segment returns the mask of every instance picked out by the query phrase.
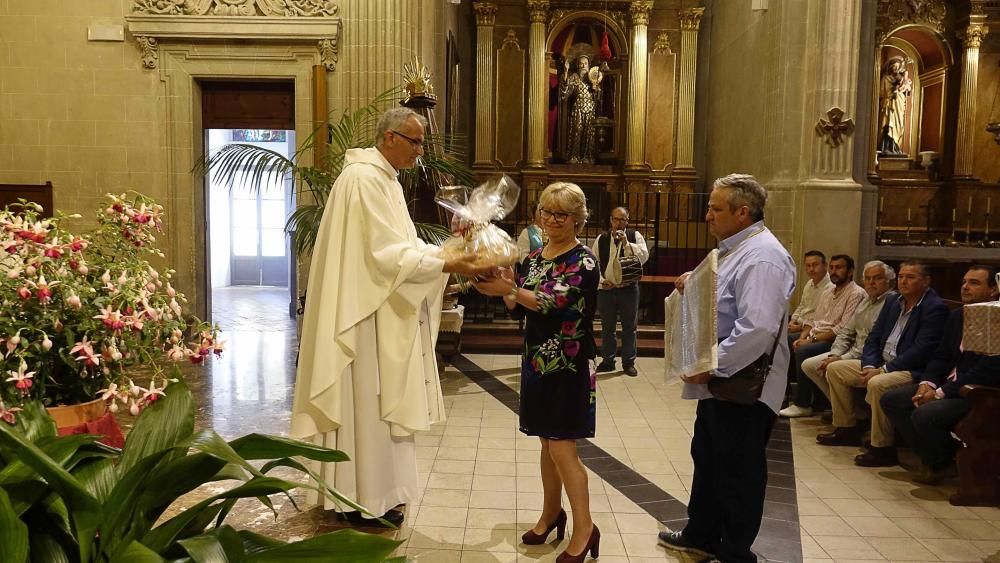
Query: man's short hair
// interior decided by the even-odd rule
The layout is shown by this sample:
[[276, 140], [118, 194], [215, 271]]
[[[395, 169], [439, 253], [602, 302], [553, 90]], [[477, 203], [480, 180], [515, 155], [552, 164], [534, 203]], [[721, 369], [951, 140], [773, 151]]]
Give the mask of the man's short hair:
[[891, 283], [895, 281], [896, 273], [892, 267], [881, 261], [877, 260], [873, 260], [865, 263], [862, 273], [873, 267], [878, 267], [882, 268], [885, 278]]
[[767, 199], [767, 192], [752, 175], [733, 173], [715, 180], [713, 188], [727, 188], [731, 190], [728, 200], [732, 212], [744, 205], [748, 207], [750, 215], [755, 223], [764, 219], [764, 210]]
[[622, 206], [618, 206], [614, 208], [609, 212], [613, 215], [615, 211], [621, 210], [625, 215], [626, 220], [627, 219], [629, 218], [629, 214], [628, 209]]
[[820, 258], [822, 263], [826, 263], [826, 257], [824, 253], [818, 250], [809, 250], [804, 254], [804, 258], [807, 258], [815, 256]]
[[985, 271], [987, 275], [988, 286], [992, 288], [997, 288], [997, 282], [996, 278], [997, 268], [993, 266], [984, 264], [971, 264], [968, 271], [976, 270], [977, 271]]
[[930, 276], [930, 272], [926, 264], [920, 261], [916, 260], [905, 260], [900, 265], [900, 270], [904, 267], [910, 267], [918, 269], [922, 275], [926, 277]]
[[377, 122], [375, 134], [375, 142], [377, 146], [384, 142], [384, 133], [391, 131], [395, 131], [412, 118], [415, 118], [426, 128], [428, 124], [427, 119], [422, 116], [410, 108], [399, 107], [390, 109], [384, 112]]
[[855, 267], [855, 263], [854, 259], [850, 256], [845, 254], [839, 254], [831, 256], [830, 260], [831, 264], [833, 261], [842, 260], [846, 262], [849, 270], [853, 270]]

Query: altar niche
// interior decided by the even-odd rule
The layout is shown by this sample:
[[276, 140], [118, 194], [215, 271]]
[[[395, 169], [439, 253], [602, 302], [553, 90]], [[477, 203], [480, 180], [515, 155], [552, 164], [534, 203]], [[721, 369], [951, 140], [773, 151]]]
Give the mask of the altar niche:
[[627, 68], [627, 57], [619, 31], [596, 18], [582, 15], [567, 22], [552, 32], [547, 45], [549, 86], [547, 122], [547, 156], [552, 164], [616, 164], [621, 158], [621, 122], [623, 68]]

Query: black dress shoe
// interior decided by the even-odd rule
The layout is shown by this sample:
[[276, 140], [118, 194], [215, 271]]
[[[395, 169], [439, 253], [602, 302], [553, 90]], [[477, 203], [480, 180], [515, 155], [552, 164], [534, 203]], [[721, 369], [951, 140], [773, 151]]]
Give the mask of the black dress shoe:
[[830, 446], [861, 446], [861, 430], [855, 426], [853, 427], [836, 427], [833, 432], [819, 434], [816, 438], [818, 444]]
[[625, 366], [623, 369], [624, 374], [631, 377], [635, 377], [639, 374], [638, 373], [637, 369], [632, 365], [628, 366]]
[[898, 461], [896, 449], [893, 445], [886, 447], [872, 447], [863, 453], [856, 456], [854, 460], [856, 465], [864, 467], [889, 467], [898, 465]]
[[605, 373], [612, 372], [616, 371], [615, 364], [614, 362], [606, 362], [602, 361], [596, 368], [595, 373]]
[[353, 525], [358, 527], [381, 528], [397, 528], [403, 523], [405, 516], [401, 511], [394, 509], [390, 509], [380, 518], [389, 524], [388, 525], [378, 519], [365, 517], [360, 512], [356, 511], [341, 513], [340, 517], [347, 520]]

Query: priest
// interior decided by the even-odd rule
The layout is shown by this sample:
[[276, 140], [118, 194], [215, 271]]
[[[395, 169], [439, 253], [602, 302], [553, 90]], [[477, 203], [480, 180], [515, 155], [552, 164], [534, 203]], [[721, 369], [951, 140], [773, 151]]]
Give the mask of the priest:
[[[426, 120], [408, 108], [395, 108], [382, 115], [377, 124], [375, 148], [348, 150], [324, 211], [312, 257], [292, 411], [291, 436], [346, 452], [351, 461], [321, 464], [319, 475], [345, 496], [394, 525], [400, 525], [404, 515], [394, 508], [416, 497], [418, 485], [413, 433], [429, 430], [431, 424], [444, 421], [445, 413], [434, 351], [447, 273], [475, 275], [485, 271], [470, 254], [446, 262], [437, 248], [418, 239], [398, 178], [398, 170], [412, 168], [423, 149]], [[378, 522], [327, 498], [323, 506], [335, 510], [356, 524], [376, 526]]]

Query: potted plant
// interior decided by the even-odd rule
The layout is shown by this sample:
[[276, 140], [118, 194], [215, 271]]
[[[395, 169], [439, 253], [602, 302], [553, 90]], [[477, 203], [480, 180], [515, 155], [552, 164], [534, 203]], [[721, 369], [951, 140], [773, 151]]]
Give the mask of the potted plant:
[[[38, 401], [25, 402], [14, 425], [0, 421], [0, 561], [7, 563], [74, 561], [84, 563], [209, 562], [379, 562], [389, 556], [401, 542], [348, 529], [287, 543], [248, 531], [237, 531], [225, 521], [239, 499], [256, 498], [274, 511], [268, 495], [287, 494], [297, 488], [311, 488], [359, 510], [363, 510], [326, 485], [296, 458], [333, 462], [347, 459], [342, 452], [283, 438], [253, 434], [227, 442], [211, 430], [195, 431], [193, 398], [182, 380], [167, 385], [164, 396], [141, 412], [121, 451], [99, 445], [93, 435], [57, 436], [55, 426]], [[174, 505], [178, 498], [208, 482], [221, 491], [181, 509]], [[318, 484], [291, 481], [271, 474], [276, 467], [315, 479]]]
[[[97, 212], [97, 227], [85, 234], [74, 234], [63, 228], [63, 220], [80, 216], [42, 218], [39, 205], [23, 201], [0, 211], [0, 302], [5, 313], [0, 319], [0, 418], [11, 424], [26, 404], [35, 401], [54, 409], [62, 405], [88, 405], [113, 425], [112, 414], [123, 408], [134, 415], [163, 397], [167, 381], [164, 365], [180, 362], [200, 363], [223, 350], [215, 328], [184, 316], [184, 297], [171, 284], [172, 270], [155, 267], [163, 255], [154, 244], [162, 229], [162, 207], [143, 195], [108, 195], [108, 203]], [[116, 425], [108, 438], [121, 442]], [[142, 371], [145, 387], [136, 383], [135, 374]]]

